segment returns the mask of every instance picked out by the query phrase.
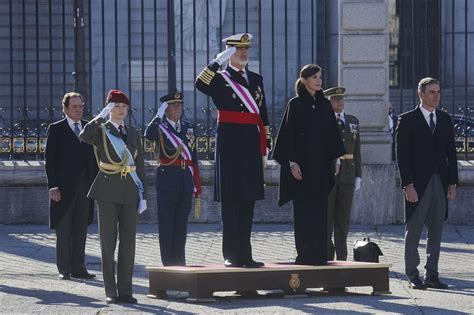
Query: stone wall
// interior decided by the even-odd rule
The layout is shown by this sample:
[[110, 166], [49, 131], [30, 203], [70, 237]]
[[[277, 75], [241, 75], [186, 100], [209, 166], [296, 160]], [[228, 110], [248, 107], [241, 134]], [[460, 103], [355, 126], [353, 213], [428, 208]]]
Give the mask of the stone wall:
[[[44, 161], [5, 161], [0, 163], [0, 224], [48, 224], [48, 197], [44, 167]], [[363, 178], [361, 191], [355, 193], [352, 215], [352, 223], [363, 224], [398, 224], [403, 222], [403, 194], [393, 165], [363, 165]], [[291, 203], [281, 208], [277, 206], [278, 194], [279, 165], [269, 160], [265, 172], [266, 189], [265, 187], [266, 200], [257, 201], [254, 222], [267, 223], [291, 223], [293, 218]], [[449, 204], [450, 212], [449, 223], [460, 224], [474, 224], [474, 214], [472, 210], [474, 206], [474, 161], [470, 162], [460, 161], [459, 168], [460, 186], [457, 199]], [[213, 201], [213, 162], [201, 161], [200, 166], [203, 186], [202, 205], [202, 213], [199, 220], [195, 220], [192, 212], [190, 216], [190, 222], [216, 223], [220, 221], [220, 204]], [[150, 208], [139, 217], [139, 223], [157, 223], [156, 209], [155, 176], [154, 166], [147, 162], [147, 183], [149, 190], [148, 203]], [[380, 189], [380, 185], [387, 182], [383, 177], [395, 178], [390, 184]]]

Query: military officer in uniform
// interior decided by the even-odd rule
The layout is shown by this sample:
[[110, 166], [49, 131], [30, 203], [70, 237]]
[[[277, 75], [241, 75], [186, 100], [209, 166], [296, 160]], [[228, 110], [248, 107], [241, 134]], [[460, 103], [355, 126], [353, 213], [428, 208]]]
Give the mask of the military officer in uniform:
[[[88, 197], [98, 201], [98, 216], [103, 278], [106, 296], [106, 303], [136, 303], [137, 301], [132, 294], [132, 279], [134, 266], [136, 235], [137, 212], [143, 212], [146, 208], [146, 196], [145, 173], [141, 136], [137, 130], [124, 124], [130, 105], [128, 97], [120, 90], [111, 90], [108, 94], [104, 109], [86, 125], [80, 134], [81, 140], [94, 146], [97, 162], [100, 170], [89, 191]], [[119, 242], [117, 269], [117, 282], [115, 276], [115, 269], [114, 256], [118, 234], [120, 235]], [[111, 113], [108, 122], [104, 119]]]
[[[255, 201], [264, 198], [263, 166], [262, 159], [266, 154], [271, 145], [263, 82], [262, 76], [245, 68], [249, 59], [248, 51], [252, 35], [247, 33], [233, 35], [222, 40], [226, 45], [226, 50], [218, 54], [216, 58], [200, 73], [196, 80], [196, 88], [205, 94], [211, 97], [218, 110], [215, 157], [215, 187], [214, 192], [215, 200], [221, 202], [223, 227], [223, 255], [225, 260], [224, 265], [230, 267], [260, 267], [265, 264], [253, 260], [250, 239]], [[223, 70], [218, 70], [230, 57], [229, 65]]]
[[163, 266], [185, 266], [185, 248], [188, 218], [192, 205], [192, 195], [199, 199], [201, 189], [196, 149], [196, 142], [194, 130], [194, 125], [187, 121], [182, 119], [183, 107], [183, 95], [179, 92], [174, 92], [160, 98], [161, 105], [156, 115], [146, 127], [145, 136], [148, 140], [156, 142], [158, 150], [158, 165], [156, 183], [160, 249]]
[[[350, 221], [353, 193], [360, 189], [361, 181], [361, 161], [359, 121], [355, 116], [344, 113], [344, 96], [345, 88], [341, 87], [333, 87], [324, 91], [324, 95], [329, 99], [335, 113], [341, 136], [343, 140], [346, 154], [339, 159], [340, 163], [336, 167], [340, 168], [335, 178], [335, 184], [331, 190], [329, 195], [328, 214], [328, 259], [333, 261], [335, 252], [338, 260], [347, 260], [347, 239]], [[332, 241], [332, 235], [334, 231], [334, 244]]]

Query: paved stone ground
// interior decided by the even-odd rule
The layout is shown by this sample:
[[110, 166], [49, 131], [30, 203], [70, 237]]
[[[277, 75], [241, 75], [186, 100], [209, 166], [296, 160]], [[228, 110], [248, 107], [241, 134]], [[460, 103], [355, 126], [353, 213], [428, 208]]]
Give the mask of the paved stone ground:
[[[216, 292], [217, 302], [207, 304], [192, 304], [185, 301], [186, 293], [173, 292], [168, 300], [147, 299], [148, 281], [145, 266], [160, 264], [157, 225], [140, 225], [138, 229], [136, 264], [134, 278], [134, 295], [140, 300], [138, 305], [105, 305], [100, 268], [100, 254], [96, 224], [90, 227], [87, 245], [87, 265], [89, 270], [97, 275], [96, 279], [89, 281], [76, 280], [59, 282], [55, 265], [55, 235], [46, 226], [24, 225], [0, 225], [0, 313], [37, 313], [46, 314], [57, 313], [80, 314], [133, 312], [140, 313], [192, 314], [197, 313], [281, 314], [322, 313], [336, 314], [341, 313], [418, 313], [422, 314], [451, 313], [474, 313], [474, 226], [445, 226], [440, 264], [441, 277], [451, 286], [447, 291], [434, 290], [420, 291], [409, 289], [403, 271], [403, 226], [353, 226], [347, 243], [368, 235], [381, 246], [384, 255], [380, 261], [393, 264], [390, 274], [390, 288], [393, 294], [382, 296], [370, 296], [372, 289], [368, 287], [350, 288], [347, 294], [332, 295], [314, 290], [307, 298], [283, 298], [278, 291], [259, 291], [261, 297], [250, 299], [239, 298], [228, 292]], [[292, 261], [295, 256], [292, 225], [267, 225], [255, 225], [252, 240], [255, 259], [265, 261]], [[190, 224], [187, 248], [187, 260], [189, 264], [201, 264], [221, 262], [221, 233], [219, 224]], [[424, 239], [420, 246], [421, 254], [425, 247]], [[422, 266], [426, 259], [422, 256]]]

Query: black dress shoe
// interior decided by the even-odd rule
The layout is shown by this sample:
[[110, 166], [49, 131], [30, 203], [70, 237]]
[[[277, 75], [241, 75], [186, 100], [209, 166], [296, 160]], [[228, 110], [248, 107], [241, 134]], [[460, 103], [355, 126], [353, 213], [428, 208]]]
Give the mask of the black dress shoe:
[[425, 290], [426, 288], [425, 284], [417, 277], [411, 281], [409, 281], [409, 285], [412, 289]]
[[95, 276], [97, 275], [91, 274], [86, 271], [87, 272], [79, 273], [72, 273], [71, 276], [73, 278], [87, 279], [91, 279], [97, 277]]
[[347, 290], [347, 288], [343, 287], [334, 287], [332, 288], [323, 288], [323, 291], [327, 291], [329, 293], [337, 293], [335, 294], [345, 293]]
[[71, 276], [70, 278], [70, 274], [61, 274], [61, 272], [58, 276], [58, 279], [61, 280], [70, 280]]
[[448, 285], [440, 281], [439, 278], [435, 277], [437, 278], [426, 279], [424, 283], [424, 284], [427, 288], [444, 289], [448, 289]]
[[118, 302], [121, 303], [132, 304], [136, 304], [138, 300], [131, 295], [123, 295], [118, 297]]
[[227, 267], [243, 267], [244, 265], [240, 263], [234, 262], [231, 261], [226, 259], [224, 262], [224, 266]]
[[244, 267], [247, 268], [259, 268], [264, 266], [265, 264], [263, 262], [259, 262], [252, 260], [246, 263], [244, 263]]
[[118, 298], [115, 296], [111, 296], [113, 297], [106, 297], [106, 304], [117, 304], [118, 302]]

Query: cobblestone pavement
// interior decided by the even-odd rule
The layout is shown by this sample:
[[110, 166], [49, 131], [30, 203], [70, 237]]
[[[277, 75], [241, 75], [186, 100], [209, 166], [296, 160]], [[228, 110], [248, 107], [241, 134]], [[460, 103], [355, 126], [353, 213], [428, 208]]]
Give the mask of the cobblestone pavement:
[[[372, 289], [368, 287], [350, 288], [347, 294], [333, 295], [315, 290], [306, 297], [284, 298], [278, 291], [258, 291], [262, 296], [255, 298], [238, 298], [230, 292], [217, 292], [215, 303], [197, 304], [185, 302], [186, 293], [172, 292], [168, 300], [147, 299], [148, 281], [145, 266], [160, 265], [157, 225], [142, 225], [138, 226], [136, 264], [134, 278], [134, 293], [140, 304], [106, 306], [100, 270], [100, 252], [96, 225], [90, 226], [87, 244], [87, 268], [98, 277], [93, 280], [58, 281], [55, 263], [55, 234], [45, 226], [25, 225], [0, 225], [0, 313], [79, 313], [84, 314], [134, 312], [141, 313], [192, 314], [196, 313], [283, 314], [312, 313], [413, 313], [427, 314], [440, 313], [474, 313], [474, 226], [445, 226], [440, 263], [441, 278], [451, 286], [447, 291], [435, 290], [420, 291], [409, 289], [403, 270], [403, 226], [352, 226], [348, 243], [368, 235], [381, 246], [384, 255], [380, 261], [391, 263], [390, 282], [391, 295], [370, 296]], [[252, 239], [255, 260], [281, 262], [294, 260], [295, 255], [292, 225], [273, 224], [265, 225], [255, 224]], [[192, 264], [203, 264], [221, 262], [221, 230], [219, 224], [194, 224], [189, 227], [187, 247], [187, 263]], [[421, 240], [420, 253], [424, 251], [426, 242]], [[422, 254], [422, 267], [425, 259]]]

